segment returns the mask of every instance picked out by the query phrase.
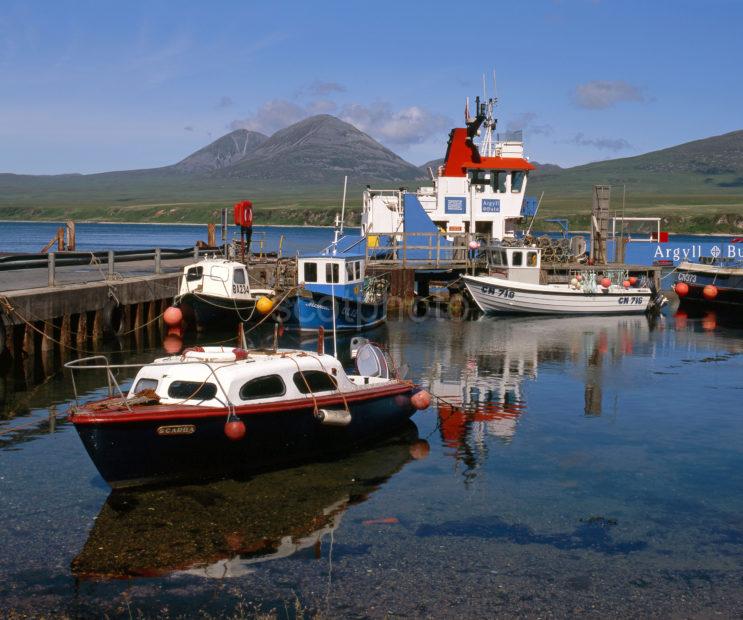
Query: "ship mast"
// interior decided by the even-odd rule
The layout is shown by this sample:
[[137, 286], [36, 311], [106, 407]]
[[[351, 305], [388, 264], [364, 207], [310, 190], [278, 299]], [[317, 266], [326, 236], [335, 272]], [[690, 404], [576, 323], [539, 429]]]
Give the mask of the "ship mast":
[[484, 112], [485, 119], [483, 123], [484, 133], [479, 146], [479, 151], [482, 157], [496, 157], [496, 139], [495, 132], [497, 120], [494, 116], [494, 109], [498, 99], [495, 95], [495, 71], [493, 71], [494, 97], [487, 98], [485, 76], [483, 73], [483, 98], [485, 102], [482, 105]]

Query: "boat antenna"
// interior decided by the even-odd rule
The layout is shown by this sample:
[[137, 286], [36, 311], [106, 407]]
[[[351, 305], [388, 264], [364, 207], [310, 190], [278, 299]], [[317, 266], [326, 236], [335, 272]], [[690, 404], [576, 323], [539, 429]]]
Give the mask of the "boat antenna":
[[528, 228], [526, 232], [526, 236], [530, 235], [531, 230], [536, 218], [542, 200], [544, 195], [544, 191], [542, 191], [533, 216]]

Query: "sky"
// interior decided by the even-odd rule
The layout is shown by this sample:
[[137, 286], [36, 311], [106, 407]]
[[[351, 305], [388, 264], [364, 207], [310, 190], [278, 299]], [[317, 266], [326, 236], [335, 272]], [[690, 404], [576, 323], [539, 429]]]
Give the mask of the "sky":
[[247, 128], [269, 134], [314, 113], [330, 113], [350, 122], [416, 165], [444, 155], [449, 129], [462, 125], [465, 100], [483, 94], [482, 75], [487, 74], [487, 94], [497, 94], [499, 129], [524, 129], [525, 153], [534, 161], [566, 166], [637, 154], [743, 128], [743, 3], [738, 0], [538, 0], [471, 2], [382, 0], [220, 1], [3, 0], [0, 9], [0, 172], [36, 174], [88, 173], [169, 165], [235, 128]]

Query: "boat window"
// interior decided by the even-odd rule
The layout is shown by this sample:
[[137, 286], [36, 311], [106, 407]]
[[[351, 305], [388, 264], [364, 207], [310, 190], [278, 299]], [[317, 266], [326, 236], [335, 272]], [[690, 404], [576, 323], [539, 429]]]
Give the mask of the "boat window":
[[471, 183], [474, 185], [490, 185], [491, 181], [492, 174], [490, 170], [477, 169], [472, 171], [471, 176]]
[[317, 263], [313, 262], [305, 262], [304, 265], [304, 282], [317, 282]]
[[527, 251], [527, 265], [530, 267], [536, 267], [537, 263], [537, 252], [533, 251], [529, 251], [528, 253]]
[[241, 268], [236, 268], [233, 273], [233, 283], [238, 284], [246, 284], [246, 275], [245, 270]]
[[523, 182], [526, 174], [522, 171], [515, 171], [512, 173], [511, 186], [511, 193], [520, 193], [522, 190]]
[[354, 263], [355, 267], [355, 279], [361, 279], [361, 261], [357, 261]]
[[309, 371], [298, 372], [293, 375], [293, 380], [298, 390], [303, 394], [307, 394], [311, 392], [320, 392], [332, 390], [336, 390], [337, 386], [336, 381], [327, 373], [320, 371], [311, 370]]
[[494, 192], [499, 193], [506, 193], [506, 184], [507, 172], [503, 171], [494, 171], [492, 182], [492, 188]]
[[210, 400], [216, 397], [217, 391], [217, 386], [212, 383], [206, 383], [194, 381], [173, 381], [168, 388], [168, 396], [171, 398], [185, 400]]
[[186, 277], [186, 281], [193, 281], [200, 280], [203, 276], [203, 266], [197, 267], [192, 267], [187, 270]]
[[220, 266], [215, 266], [211, 268], [210, 275], [213, 278], [221, 280], [226, 282], [228, 279], [228, 271], [226, 267]]
[[507, 258], [507, 254], [505, 250], [501, 250], [501, 264], [505, 266], [509, 265], [508, 264]]
[[347, 281], [350, 281], [354, 279], [354, 263], [352, 262], [346, 262], [346, 269]]
[[510, 266], [522, 266], [523, 257], [523, 253], [520, 251], [513, 251], [512, 254], [512, 265]]
[[326, 283], [339, 283], [339, 267], [338, 263], [326, 263]]
[[286, 391], [285, 385], [282, 379], [279, 375], [268, 375], [250, 380], [241, 387], [239, 394], [242, 400], [251, 400], [261, 398], [267, 398], [283, 396]]
[[143, 378], [138, 381], [133, 390], [133, 393], [136, 394], [144, 390], [156, 390], [159, 382], [157, 379]]

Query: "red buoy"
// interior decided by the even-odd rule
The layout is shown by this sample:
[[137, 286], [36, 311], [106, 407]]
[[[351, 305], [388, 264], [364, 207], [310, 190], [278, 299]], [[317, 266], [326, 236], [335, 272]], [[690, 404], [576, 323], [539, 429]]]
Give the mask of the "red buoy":
[[705, 286], [703, 290], [703, 296], [708, 300], [712, 300], [716, 298], [718, 294], [718, 290], [716, 286], [710, 284]]
[[174, 333], [170, 333], [163, 339], [163, 348], [167, 353], [171, 355], [175, 355], [179, 353], [183, 346], [183, 341], [180, 335]]
[[420, 410], [427, 409], [431, 404], [431, 397], [430, 393], [425, 390], [420, 390], [411, 397], [411, 403], [416, 409]]
[[609, 288], [611, 284], [611, 279], [607, 277], [604, 277], [600, 282], [601, 286], [603, 286], [605, 288]]
[[171, 306], [164, 311], [163, 315], [163, 319], [166, 325], [170, 327], [175, 327], [180, 326], [183, 319], [183, 314], [179, 307]]
[[415, 460], [422, 460], [426, 458], [430, 452], [430, 446], [428, 442], [424, 439], [419, 439], [410, 446], [409, 451], [411, 457]]
[[637, 282], [637, 277], [635, 276], [630, 276], [629, 278], [629, 282], [631, 286], [634, 286]]
[[232, 441], [238, 441], [243, 439], [246, 434], [246, 428], [244, 423], [238, 418], [233, 418], [226, 423], [224, 429], [225, 435]]
[[684, 297], [689, 294], [689, 289], [688, 285], [684, 282], [677, 282], [674, 287], [676, 294], [680, 297]]
[[629, 288], [630, 286], [630, 281], [628, 280], [624, 280], [622, 284], [624, 288]]

